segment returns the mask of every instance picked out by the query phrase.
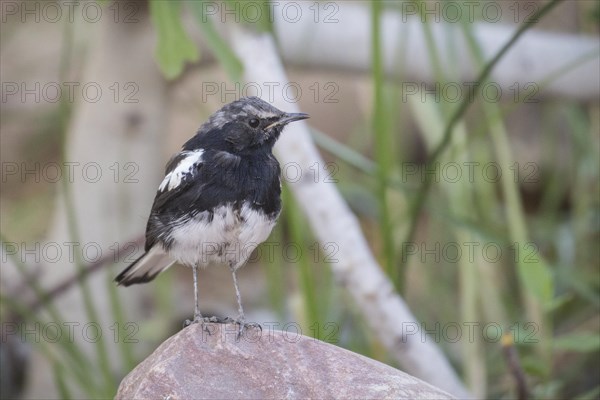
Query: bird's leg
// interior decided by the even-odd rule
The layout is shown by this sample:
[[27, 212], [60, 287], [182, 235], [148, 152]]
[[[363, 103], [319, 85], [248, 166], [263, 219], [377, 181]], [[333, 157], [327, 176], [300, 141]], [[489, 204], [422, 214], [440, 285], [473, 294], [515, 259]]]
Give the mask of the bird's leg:
[[237, 280], [236, 273], [236, 268], [230, 264], [230, 269], [232, 273], [233, 280], [236, 292], [236, 296], [238, 305], [238, 317], [234, 321], [234, 323], [238, 324], [239, 328], [238, 335], [238, 339], [241, 337], [246, 327], [258, 327], [262, 332], [262, 327], [256, 323], [245, 323], [245, 317], [243, 309], [241, 300], [241, 296]]
[[197, 264], [192, 267], [193, 274], [194, 292], [194, 301], [195, 307], [194, 312], [194, 316], [193, 320], [186, 320], [184, 325], [187, 326], [193, 323], [203, 323], [204, 319], [200, 311], [199, 304], [198, 281], [197, 275], [198, 273], [198, 266]]
[[237, 280], [236, 273], [236, 269], [231, 265], [230, 264], [230, 269], [232, 273], [233, 280], [235, 288], [237, 301], [238, 305], [238, 316], [235, 321], [237, 323], [241, 323], [242, 325], [245, 321], [245, 317], [241, 301], [241, 296]]
[[197, 322], [203, 320], [203, 318], [200, 311], [199, 303], [198, 282], [197, 274], [198, 272], [198, 265], [193, 266], [193, 271], [194, 293], [195, 305], [194, 318], [194, 322]]

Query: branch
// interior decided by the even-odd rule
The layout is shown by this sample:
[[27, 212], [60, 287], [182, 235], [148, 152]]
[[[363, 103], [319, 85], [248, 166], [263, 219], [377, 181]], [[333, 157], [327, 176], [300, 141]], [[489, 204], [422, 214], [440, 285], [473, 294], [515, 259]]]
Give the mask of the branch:
[[[31, 310], [36, 311], [47, 302], [52, 302], [75, 284], [87, 278], [87, 276], [114, 262], [114, 254], [110, 253], [107, 253], [96, 261], [84, 267], [83, 271], [78, 271], [55, 286], [46, 292], [42, 298], [38, 298], [27, 307]], [[134, 240], [122, 243], [117, 250], [117, 254], [122, 254], [126, 252], [132, 244], [143, 247], [145, 238], [142, 235]]]
[[515, 381], [517, 389], [517, 398], [520, 400], [526, 400], [530, 398], [530, 392], [527, 383], [526, 376], [521, 366], [518, 353], [515, 347], [512, 335], [509, 333], [502, 336], [501, 342], [502, 346], [502, 351], [509, 370]]

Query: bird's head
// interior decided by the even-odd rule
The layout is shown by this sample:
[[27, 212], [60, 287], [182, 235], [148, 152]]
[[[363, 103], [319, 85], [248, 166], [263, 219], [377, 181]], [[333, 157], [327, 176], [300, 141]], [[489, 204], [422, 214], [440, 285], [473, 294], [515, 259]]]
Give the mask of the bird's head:
[[220, 139], [228, 143], [238, 152], [250, 151], [260, 148], [271, 148], [279, 137], [284, 127], [291, 122], [309, 118], [308, 114], [302, 113], [286, 113], [276, 108], [258, 97], [245, 97], [226, 105], [212, 115], [206, 123], [199, 129], [198, 136], [207, 135], [219, 135]]

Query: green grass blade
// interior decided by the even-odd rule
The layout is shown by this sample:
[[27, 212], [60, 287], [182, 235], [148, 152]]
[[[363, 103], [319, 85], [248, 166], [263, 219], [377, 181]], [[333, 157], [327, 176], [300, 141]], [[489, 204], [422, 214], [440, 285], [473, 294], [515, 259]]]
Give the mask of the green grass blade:
[[321, 320], [317, 303], [318, 296], [316, 290], [311, 263], [306, 255], [307, 251], [306, 241], [304, 235], [305, 229], [304, 222], [304, 218], [299, 208], [296, 204], [286, 185], [283, 191], [283, 201], [286, 205], [286, 219], [289, 224], [290, 242], [297, 248], [302, 249], [302, 256], [297, 259], [297, 267], [304, 306], [306, 318], [305, 326], [307, 327]]
[[74, 398], [69, 389], [67, 383], [66, 378], [66, 374], [63, 365], [56, 361], [52, 363], [53, 365], [53, 372], [55, 384], [57, 388], [59, 394], [62, 399], [70, 399]]
[[274, 228], [268, 240], [268, 243], [258, 250], [262, 255], [269, 254], [265, 257], [261, 257], [262, 264], [265, 268], [265, 272], [267, 279], [267, 284], [270, 302], [271, 306], [275, 311], [280, 321], [283, 321], [287, 313], [285, 290], [286, 276], [285, 269], [281, 267], [285, 264], [279, 250], [284, 242], [282, 224], [278, 223]]
[[377, 197], [379, 201], [379, 218], [381, 235], [383, 243], [383, 252], [384, 256], [383, 265], [398, 292], [402, 292], [403, 282], [403, 271], [396, 268], [395, 251], [391, 214], [389, 209], [387, 188], [392, 168], [392, 151], [389, 122], [390, 118], [386, 105], [383, 58], [381, 40], [381, 22], [383, 7], [383, 2], [375, 1], [371, 3], [371, 17], [372, 74], [374, 92], [373, 119], [373, 127], [377, 165]]

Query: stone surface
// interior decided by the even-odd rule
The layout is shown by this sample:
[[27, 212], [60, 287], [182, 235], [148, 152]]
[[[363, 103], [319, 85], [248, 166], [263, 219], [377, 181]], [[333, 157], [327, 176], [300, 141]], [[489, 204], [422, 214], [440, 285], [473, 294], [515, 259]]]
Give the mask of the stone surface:
[[449, 394], [411, 376], [384, 364], [330, 344], [298, 334], [296, 330], [278, 331], [264, 327], [262, 331], [250, 327], [238, 341], [235, 325], [207, 324], [208, 333], [197, 323], [184, 329], [167, 340], [124, 378], [115, 399], [233, 399], [242, 398], [265, 399], [367, 399], [452, 399]]

